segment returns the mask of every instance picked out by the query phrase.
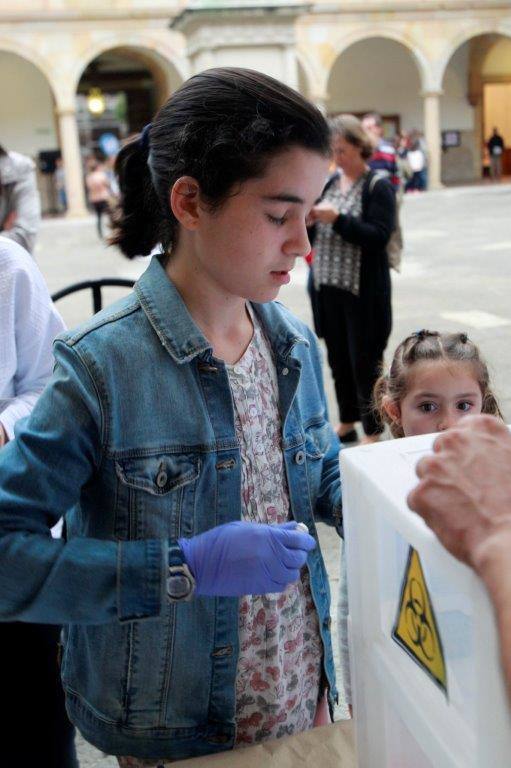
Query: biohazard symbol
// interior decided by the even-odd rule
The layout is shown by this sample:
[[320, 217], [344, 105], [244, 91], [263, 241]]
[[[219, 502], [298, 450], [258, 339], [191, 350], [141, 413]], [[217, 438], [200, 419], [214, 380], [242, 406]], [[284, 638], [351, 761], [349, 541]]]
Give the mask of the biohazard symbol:
[[392, 634], [393, 638], [416, 662], [434, 681], [447, 695], [447, 676], [442, 645], [430, 597], [417, 551], [410, 546], [401, 592], [399, 608]]

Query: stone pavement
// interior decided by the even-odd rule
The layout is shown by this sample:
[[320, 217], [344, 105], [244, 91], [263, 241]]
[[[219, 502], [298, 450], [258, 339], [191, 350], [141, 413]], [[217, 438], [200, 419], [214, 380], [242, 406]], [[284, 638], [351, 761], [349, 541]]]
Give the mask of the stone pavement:
[[[495, 389], [507, 420], [511, 420], [511, 235], [509, 224], [511, 211], [511, 185], [504, 185], [459, 188], [406, 197], [402, 215], [406, 249], [401, 274], [393, 274], [394, 329], [388, 348], [390, 353], [404, 336], [417, 329], [464, 330], [480, 345], [490, 364]], [[143, 259], [130, 262], [113, 249], [107, 248], [97, 240], [93, 218], [80, 221], [52, 220], [44, 221], [35, 256], [52, 291], [83, 279], [101, 276], [139, 277], [148, 262]], [[305, 288], [307, 268], [301, 261], [295, 268], [291, 284], [282, 290], [280, 297], [298, 316], [310, 323], [310, 310]], [[331, 581], [333, 600], [333, 626], [335, 634], [336, 594], [338, 583], [338, 541], [335, 533], [320, 524], [321, 543]], [[89, 295], [78, 295], [62, 300], [58, 305], [67, 323], [71, 326], [87, 318], [92, 310]], [[79, 740], [81, 768], [115, 768], [117, 763]], [[325, 380], [332, 422], [338, 419], [330, 373], [325, 369]], [[122, 295], [122, 289], [110, 289], [106, 294], [106, 303]]]

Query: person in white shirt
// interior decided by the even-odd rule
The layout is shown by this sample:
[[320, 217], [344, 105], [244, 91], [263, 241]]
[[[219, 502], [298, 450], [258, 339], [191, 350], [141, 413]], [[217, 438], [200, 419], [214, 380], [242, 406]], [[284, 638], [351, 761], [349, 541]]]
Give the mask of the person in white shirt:
[[[63, 692], [59, 677], [57, 658], [60, 626], [6, 622], [0, 624], [0, 658], [3, 664], [3, 696], [8, 705], [3, 711], [0, 763], [6, 766], [43, 765], [47, 768], [78, 768], [74, 743], [74, 729], [66, 716]], [[52, 373], [54, 362], [52, 348], [54, 338], [66, 328], [53, 304], [43, 277], [30, 254], [15, 241], [0, 235], [0, 451], [10, 451], [9, 442], [13, 440], [15, 423], [21, 418], [29, 415]]]
[[52, 349], [53, 339], [66, 328], [52, 302], [42, 275], [32, 257], [19, 244], [0, 235], [0, 447], [13, 438], [15, 422], [30, 413], [52, 372], [54, 363]]
[[0, 235], [19, 243], [31, 253], [34, 249], [37, 232], [39, 228], [41, 215], [41, 207], [39, 193], [37, 187], [35, 165], [32, 159], [16, 152], [9, 152], [0, 144]]

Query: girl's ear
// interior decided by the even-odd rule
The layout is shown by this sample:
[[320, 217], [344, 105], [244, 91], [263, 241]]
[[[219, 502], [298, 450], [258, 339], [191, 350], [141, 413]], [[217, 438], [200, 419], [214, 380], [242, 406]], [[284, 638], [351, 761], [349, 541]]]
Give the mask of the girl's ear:
[[176, 180], [170, 192], [170, 207], [176, 219], [185, 229], [194, 230], [198, 223], [199, 218], [200, 188], [199, 184], [193, 177], [187, 176], [183, 176]]
[[382, 400], [382, 406], [384, 410], [391, 422], [400, 425], [401, 421], [401, 412], [399, 403], [392, 399], [389, 395], [385, 395]]

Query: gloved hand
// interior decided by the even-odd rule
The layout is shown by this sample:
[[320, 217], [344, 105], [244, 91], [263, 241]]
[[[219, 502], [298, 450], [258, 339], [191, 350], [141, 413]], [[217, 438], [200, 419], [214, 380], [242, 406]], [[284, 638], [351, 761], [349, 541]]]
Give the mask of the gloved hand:
[[300, 568], [305, 564], [308, 552], [314, 548], [316, 543], [313, 537], [297, 528], [297, 523], [293, 521], [278, 525], [271, 525], [236, 521], [221, 525], [189, 539], [180, 538], [178, 542], [183, 551], [186, 562], [196, 581], [195, 594], [207, 596], [236, 596], [282, 592], [288, 584], [298, 580]]

